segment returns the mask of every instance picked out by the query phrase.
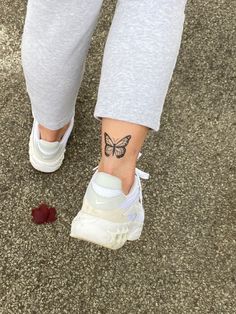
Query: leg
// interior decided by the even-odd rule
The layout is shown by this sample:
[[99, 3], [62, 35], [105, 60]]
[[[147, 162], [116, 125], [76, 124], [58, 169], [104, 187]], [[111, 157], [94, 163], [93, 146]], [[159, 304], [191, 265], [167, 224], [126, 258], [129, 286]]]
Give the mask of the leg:
[[[105, 48], [102, 70], [97, 102], [94, 112], [94, 117], [102, 122], [102, 156], [99, 166], [99, 171], [103, 171], [120, 177], [123, 182], [123, 189], [126, 195], [132, 185], [137, 155], [141, 148], [148, 130], [158, 131], [164, 101], [176, 62], [181, 42], [184, 20], [185, 16], [184, 12], [186, 0], [140, 0], [136, 1], [126, 0], [119, 0], [117, 6]], [[119, 159], [111, 155], [106, 157], [104, 135], [105, 131], [110, 137], [120, 139], [131, 134], [125, 155]]]
[[[122, 189], [125, 194], [129, 194], [128, 193], [132, 185], [133, 185], [135, 172], [136, 162], [138, 154], [141, 149], [148, 131], [148, 128], [143, 125], [140, 125], [119, 120], [107, 118], [103, 118], [102, 121], [102, 132], [101, 132], [103, 136], [102, 141], [102, 157], [100, 161], [98, 170], [105, 172], [118, 177], [122, 180]], [[108, 135], [112, 138], [116, 137], [114, 138], [117, 140], [112, 142], [117, 142], [125, 137], [131, 137], [127, 139], [129, 141], [127, 145], [122, 149], [121, 154], [125, 154], [121, 158], [117, 158], [116, 155], [112, 155], [111, 149], [109, 150], [110, 141]], [[108, 154], [106, 155], [105, 151], [108, 151]], [[106, 133], [108, 136], [105, 136]]]
[[37, 119], [41, 126], [42, 132], [54, 131], [48, 135], [51, 141], [56, 134], [55, 129], [63, 132], [74, 114], [76, 99], [83, 75], [84, 68], [84, 64], [92, 34], [96, 25], [102, 3], [102, 0], [72, 0], [68, 1], [46, 0], [28, 0], [27, 11], [22, 39], [22, 64], [26, 82], [27, 89], [31, 102], [33, 116]]
[[95, 118], [102, 120], [102, 157], [97, 170], [91, 179], [83, 199], [82, 208], [72, 222], [71, 231], [71, 236], [79, 239], [86, 240], [113, 249], [120, 249], [128, 239], [132, 241], [139, 239], [143, 228], [145, 215], [142, 200], [142, 192], [139, 177], [147, 178], [139, 170], [135, 176], [136, 171], [135, 166], [137, 157], [149, 129], [158, 131], [159, 120], [164, 99], [179, 50], [184, 18], [184, 8], [185, 0], [119, 0], [106, 45], [98, 96], [94, 114]]

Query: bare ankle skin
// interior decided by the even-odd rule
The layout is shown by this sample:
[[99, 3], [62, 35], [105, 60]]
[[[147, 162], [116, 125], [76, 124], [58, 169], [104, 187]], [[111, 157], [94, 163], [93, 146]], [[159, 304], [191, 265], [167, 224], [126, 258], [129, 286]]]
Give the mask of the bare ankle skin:
[[135, 170], [138, 154], [141, 149], [149, 129], [145, 126], [124, 121], [107, 118], [102, 118], [101, 140], [101, 145], [102, 155], [101, 160], [99, 164], [98, 171], [102, 171], [118, 177], [122, 180], [122, 189], [124, 194], [128, 194], [134, 182], [135, 174]]
[[109, 163], [103, 159], [101, 159], [98, 167], [98, 171], [101, 172], [105, 172], [121, 179], [122, 183], [122, 191], [126, 196], [129, 192], [134, 182], [135, 171], [135, 167], [136, 163], [132, 162], [128, 163], [122, 163], [122, 166], [118, 166], [114, 164]]
[[51, 142], [60, 141], [63, 136], [68, 128], [70, 123], [68, 123], [63, 127], [57, 130], [51, 130], [39, 124], [40, 138], [46, 141]]

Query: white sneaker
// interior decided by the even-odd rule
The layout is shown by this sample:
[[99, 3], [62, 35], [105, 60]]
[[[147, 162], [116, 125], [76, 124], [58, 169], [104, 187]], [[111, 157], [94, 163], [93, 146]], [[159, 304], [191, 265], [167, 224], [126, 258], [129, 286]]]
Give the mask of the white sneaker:
[[46, 172], [47, 173], [56, 171], [61, 165], [63, 161], [66, 149], [66, 145], [74, 125], [74, 117], [71, 118], [70, 124], [68, 128], [60, 141], [50, 142], [40, 139], [40, 132], [38, 126], [39, 124], [34, 117], [33, 125], [30, 137], [29, 146], [29, 156], [30, 162], [34, 168], [42, 172]]
[[[70, 236], [76, 238], [91, 242], [113, 250], [121, 248], [127, 240], [137, 240], [140, 236], [142, 232], [144, 221], [144, 211], [142, 199], [142, 190], [140, 178], [147, 179], [149, 178], [149, 174], [140, 170], [135, 167], [135, 178], [134, 183], [128, 195], [125, 195], [122, 190], [122, 183], [121, 179], [117, 177], [104, 172], [98, 172], [98, 170], [94, 173], [88, 185], [85, 195], [84, 195], [82, 208], [72, 222]], [[97, 165], [93, 170], [98, 169]], [[138, 158], [142, 155], [140, 152]]]

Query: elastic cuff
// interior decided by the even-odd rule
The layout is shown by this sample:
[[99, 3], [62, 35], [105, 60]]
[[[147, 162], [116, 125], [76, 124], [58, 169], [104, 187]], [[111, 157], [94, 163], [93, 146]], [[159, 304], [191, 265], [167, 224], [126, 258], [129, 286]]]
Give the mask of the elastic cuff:
[[158, 132], [159, 130], [159, 123], [157, 124], [152, 124], [143, 120], [136, 119], [125, 116], [118, 115], [114, 115], [107, 113], [100, 112], [96, 111], [95, 113], [95, 110], [93, 115], [96, 120], [101, 121], [102, 121], [103, 116], [105, 118], [109, 118], [117, 120], [121, 120], [123, 121], [132, 123], [142, 125], [146, 127], [148, 127], [151, 132]]
[[39, 124], [51, 130], [57, 130], [63, 127], [70, 122], [75, 113], [74, 112], [68, 116], [63, 118], [62, 120], [56, 122], [50, 121], [45, 121], [39, 116], [32, 111], [32, 115], [34, 119], [36, 119]]

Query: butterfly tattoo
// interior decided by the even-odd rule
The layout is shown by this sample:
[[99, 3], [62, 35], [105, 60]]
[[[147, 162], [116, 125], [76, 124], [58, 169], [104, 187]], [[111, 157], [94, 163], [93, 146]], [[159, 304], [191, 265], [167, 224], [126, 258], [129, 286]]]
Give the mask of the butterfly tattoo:
[[125, 147], [128, 145], [130, 138], [131, 140], [131, 135], [128, 135], [118, 141], [113, 141], [109, 135], [105, 132], [104, 131], [105, 145], [105, 154], [108, 158], [110, 155], [114, 156], [114, 154], [117, 158], [121, 158], [125, 155], [126, 149]]

